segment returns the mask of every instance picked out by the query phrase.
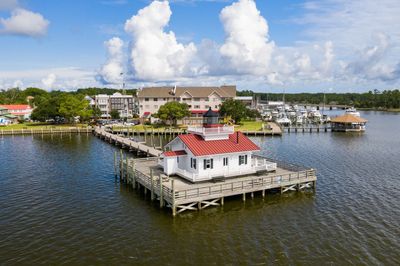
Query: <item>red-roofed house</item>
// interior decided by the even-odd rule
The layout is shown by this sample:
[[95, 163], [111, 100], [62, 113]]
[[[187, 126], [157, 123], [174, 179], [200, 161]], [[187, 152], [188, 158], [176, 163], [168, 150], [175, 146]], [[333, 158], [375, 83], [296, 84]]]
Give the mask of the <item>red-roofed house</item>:
[[7, 109], [10, 114], [19, 117], [17, 118], [21, 120], [25, 119], [29, 119], [31, 115], [33, 109], [29, 106], [31, 105], [19, 104], [14, 104], [12, 105], [0, 105], [0, 107]]
[[208, 180], [215, 178], [241, 176], [249, 174], [253, 174], [259, 171], [271, 171], [276, 170], [276, 164], [260, 158], [253, 155], [254, 152], [260, 151], [260, 148], [241, 132], [234, 132], [233, 126], [223, 126], [218, 123], [218, 113], [214, 112], [211, 109], [203, 115], [203, 127], [188, 127], [189, 134], [181, 134], [165, 146], [170, 150], [162, 154], [160, 160], [160, 164], [163, 168], [166, 175], [178, 175], [192, 182], [196, 182]]

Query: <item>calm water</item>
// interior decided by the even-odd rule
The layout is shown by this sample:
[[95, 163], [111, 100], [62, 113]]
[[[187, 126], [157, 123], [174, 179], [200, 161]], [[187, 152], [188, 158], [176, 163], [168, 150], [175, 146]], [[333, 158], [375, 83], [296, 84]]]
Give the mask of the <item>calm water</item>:
[[0, 265], [73, 264], [180, 264], [212, 265], [231, 264], [313, 264], [400, 265], [400, 115], [366, 112], [361, 115], [369, 120], [367, 132], [363, 135], [335, 133], [293, 134], [272, 138], [254, 138], [269, 156], [314, 167], [318, 172], [317, 192], [297, 192], [280, 195], [268, 195], [263, 202], [260, 194], [243, 204], [239, 198], [227, 199], [224, 208], [212, 208], [197, 212], [187, 212], [172, 219], [170, 211], [158, 209], [157, 204], [144, 199], [144, 195], [125, 187], [114, 180], [112, 155], [115, 148], [89, 135], [69, 136], [6, 137], [0, 140]]

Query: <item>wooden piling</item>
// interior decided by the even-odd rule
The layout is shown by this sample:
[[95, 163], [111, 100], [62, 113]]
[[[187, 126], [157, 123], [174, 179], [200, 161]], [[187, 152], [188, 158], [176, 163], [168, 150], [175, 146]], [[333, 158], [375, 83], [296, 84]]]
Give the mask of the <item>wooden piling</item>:
[[173, 216], [176, 216], [176, 212], [175, 199], [175, 194], [174, 181], [172, 178], [171, 182], [172, 196], [172, 212]]
[[123, 153], [121, 148], [120, 150], [120, 180], [124, 179], [123, 178]]
[[128, 158], [126, 155], [125, 162], [126, 163], [125, 167], [126, 165], [125, 170], [125, 179], [127, 184], [129, 184], [130, 179], [129, 176], [128, 160]]
[[132, 186], [135, 190], [136, 186], [136, 178], [135, 167], [136, 169], [135, 161], [133, 161], [132, 164], [132, 180], [133, 178], [132, 182]]
[[160, 196], [159, 194], [160, 198], [160, 207], [161, 209], [164, 205], [163, 192], [162, 178], [161, 175], [159, 175], [160, 191]]
[[153, 169], [150, 169], [151, 186], [151, 199], [153, 202], [154, 198], [154, 182]]
[[115, 179], [117, 176], [117, 153], [115, 150], [114, 155], [114, 169]]

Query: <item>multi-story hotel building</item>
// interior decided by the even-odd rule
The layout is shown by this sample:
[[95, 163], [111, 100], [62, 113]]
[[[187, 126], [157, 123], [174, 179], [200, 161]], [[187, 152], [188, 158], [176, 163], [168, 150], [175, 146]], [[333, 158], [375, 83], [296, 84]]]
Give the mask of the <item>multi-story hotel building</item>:
[[123, 95], [120, 93], [114, 93], [112, 96], [103, 94], [96, 95], [94, 100], [95, 104], [100, 110], [102, 114], [101, 117], [104, 118], [110, 118], [111, 116], [110, 114], [112, 110], [117, 110], [119, 113], [121, 118], [132, 118], [135, 113], [135, 103], [133, 95]]
[[233, 99], [236, 95], [236, 86], [221, 86], [219, 87], [150, 87], [139, 89], [137, 93], [137, 97], [139, 108], [139, 113], [140, 117], [147, 117], [157, 112], [160, 106], [171, 101], [176, 101], [188, 104], [193, 116], [200, 116], [206, 112], [210, 106], [212, 110], [218, 110], [223, 101], [227, 99]]

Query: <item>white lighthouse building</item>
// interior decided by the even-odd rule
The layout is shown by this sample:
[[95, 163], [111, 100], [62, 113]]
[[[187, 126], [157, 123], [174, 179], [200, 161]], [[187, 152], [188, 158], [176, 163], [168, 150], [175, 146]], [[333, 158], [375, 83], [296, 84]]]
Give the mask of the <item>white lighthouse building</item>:
[[256, 155], [253, 153], [260, 151], [259, 147], [243, 134], [240, 132], [235, 132], [233, 126], [226, 126], [218, 123], [219, 118], [218, 113], [211, 110], [211, 107], [203, 116], [203, 127], [188, 127], [188, 134], [181, 134], [165, 146], [169, 151], [162, 152], [159, 163], [163, 168], [165, 175], [177, 175], [192, 182], [211, 180], [215, 178], [221, 178], [242, 176], [262, 171], [275, 171], [277, 166], [276, 163], [270, 162], [264, 158]]

